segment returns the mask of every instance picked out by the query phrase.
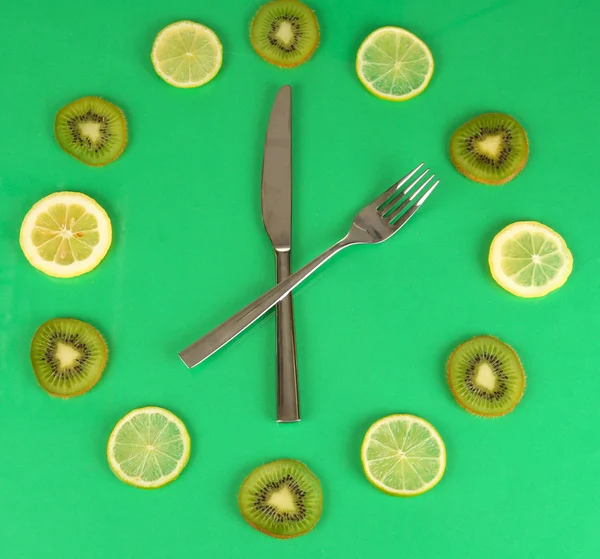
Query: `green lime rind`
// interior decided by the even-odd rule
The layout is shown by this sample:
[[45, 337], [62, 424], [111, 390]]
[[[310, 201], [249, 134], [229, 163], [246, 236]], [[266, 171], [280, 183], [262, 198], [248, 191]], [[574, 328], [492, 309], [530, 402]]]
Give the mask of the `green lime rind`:
[[393, 414], [382, 418], [373, 424], [366, 433], [361, 449], [361, 459], [366, 478], [379, 490], [390, 495], [402, 497], [411, 497], [420, 495], [430, 490], [437, 485], [443, 476], [446, 465], [446, 451], [444, 443], [436, 429], [426, 420], [410, 414]]
[[182, 421], [170, 411], [156, 406], [147, 406], [132, 410], [117, 423], [110, 434], [107, 445], [107, 458], [111, 469], [118, 479], [125, 483], [141, 489], [155, 489], [165, 486], [178, 478], [188, 463], [191, 450], [191, 442], [188, 431]]

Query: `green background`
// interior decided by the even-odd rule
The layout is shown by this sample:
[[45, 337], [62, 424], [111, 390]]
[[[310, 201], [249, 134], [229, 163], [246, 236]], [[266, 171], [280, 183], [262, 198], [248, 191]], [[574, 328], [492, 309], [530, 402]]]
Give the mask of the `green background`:
[[[249, 23], [259, 4], [238, 0], [105, 0], [99, 4], [25, 0], [3, 5], [0, 16], [1, 87], [0, 224], [0, 545], [5, 558], [321, 557], [502, 558], [590, 558], [600, 555], [598, 358], [599, 292], [597, 146], [598, 34], [597, 2], [430, 0], [312, 0], [322, 31], [322, 43], [308, 64], [283, 71], [260, 60], [248, 41]], [[178, 352], [274, 283], [274, 257], [261, 221], [259, 192], [263, 142], [270, 106], [279, 87], [289, 82], [293, 89], [294, 186], [293, 267], [299, 267], [342, 236], [357, 210], [422, 160], [442, 179], [436, 194], [402, 232], [386, 244], [345, 251], [295, 295], [297, 342], [303, 422], [290, 425], [275, 424], [275, 323], [273, 315], [190, 372], [178, 358]], [[113, 222], [114, 240], [106, 259], [92, 273], [64, 281], [47, 277], [28, 264], [18, 246], [19, 223], [34, 202], [55, 190], [86, 192], [106, 208]], [[363, 476], [358, 451], [368, 425], [384, 415], [408, 412], [431, 421], [447, 443], [448, 461], [445, 477], [431, 492], [414, 499], [397, 499], [378, 492]], [[112, 426], [130, 409], [145, 405], [162, 405], [180, 416], [189, 427], [193, 447], [190, 462], [176, 483], [149, 493], [124, 485], [109, 471], [104, 447]], [[324, 491], [324, 512], [314, 532], [295, 540], [275, 541], [249, 528], [238, 512], [236, 498], [241, 479], [260, 463], [283, 457], [303, 460], [320, 478]], [[526, 395], [512, 414], [495, 420], [478, 419], [458, 408], [445, 383], [445, 361], [455, 345], [477, 334], [493, 334], [516, 348], [529, 374]], [[41, 323], [56, 316], [72, 316], [92, 323], [105, 335], [112, 353], [103, 379], [89, 394], [66, 402], [50, 398], [37, 385], [28, 360], [30, 338]], [[500, 288], [490, 276], [486, 259], [492, 236], [510, 222], [537, 219], [560, 232], [574, 254], [574, 271], [563, 288], [539, 300], [519, 299]], [[373, 29], [394, 24], [413, 31], [429, 45], [436, 62], [434, 77], [424, 94], [400, 105], [379, 100], [366, 91], [355, 76], [354, 57], [361, 42]], [[469, 118], [486, 111], [504, 111], [519, 119], [529, 134], [532, 154], [522, 174], [502, 188], [467, 181], [450, 163], [447, 146], [453, 130]], [[122, 158], [104, 168], [90, 168], [63, 153], [52, 135], [55, 114], [63, 105], [83, 95], [100, 95], [122, 107], [128, 118], [131, 140]], [[148, 54], [157, 31], [180, 18], [196, 20], [214, 29], [224, 44], [224, 64], [216, 80], [197, 90], [180, 90], [167, 85], [154, 72]]]

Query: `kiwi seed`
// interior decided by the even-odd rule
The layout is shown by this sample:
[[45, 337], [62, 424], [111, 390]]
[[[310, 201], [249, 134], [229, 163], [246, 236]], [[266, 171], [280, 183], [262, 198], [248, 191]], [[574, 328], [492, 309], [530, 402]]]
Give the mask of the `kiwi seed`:
[[41, 387], [52, 396], [68, 398], [83, 394], [91, 389], [100, 379], [106, 364], [108, 353], [106, 344], [100, 333], [89, 324], [73, 318], [55, 318], [47, 321], [38, 328], [32, 340], [30, 355], [34, 373]]
[[91, 166], [103, 166], [117, 159], [126, 147], [127, 141], [127, 126], [123, 112], [117, 107], [111, 103], [98, 97], [83, 97], [65, 106], [58, 112], [55, 123], [55, 134], [58, 142], [64, 151], [79, 160]]
[[450, 150], [451, 158], [457, 170], [470, 179], [474, 181], [490, 185], [501, 185], [513, 179], [523, 168], [528, 158], [529, 149], [527, 136], [523, 128], [514, 118], [502, 113], [487, 113], [479, 116], [471, 120], [456, 130], [452, 137], [450, 144]]
[[296, 460], [282, 459], [262, 465], [250, 473], [241, 486], [238, 499], [240, 510], [245, 520], [257, 530], [275, 538], [287, 539], [306, 534], [316, 525], [320, 517], [322, 508], [322, 492], [319, 480], [304, 464]]
[[504, 415], [513, 410], [521, 399], [525, 389], [526, 379], [523, 368], [518, 356], [511, 347], [492, 336], [479, 336], [465, 342], [456, 348], [447, 362], [447, 376], [452, 393], [459, 404], [469, 412], [479, 416], [492, 417]]
[[298, 0], [274, 0], [264, 5], [258, 10], [252, 22], [250, 35], [252, 44], [257, 53], [268, 62], [277, 66], [289, 68], [297, 66], [309, 59], [319, 44], [319, 26], [314, 12], [306, 5]]

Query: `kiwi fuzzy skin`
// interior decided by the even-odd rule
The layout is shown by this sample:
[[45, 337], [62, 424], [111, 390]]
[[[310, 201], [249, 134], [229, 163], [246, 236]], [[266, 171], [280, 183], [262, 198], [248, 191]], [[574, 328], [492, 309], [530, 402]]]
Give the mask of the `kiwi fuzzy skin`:
[[[241, 515], [248, 524], [261, 533], [274, 538], [285, 540], [294, 538], [305, 535], [315, 528], [319, 521], [322, 510], [322, 494], [321, 496], [321, 500], [319, 504], [319, 514], [317, 520], [314, 525], [307, 530], [298, 534], [286, 535], [277, 535], [267, 531], [263, 528], [258, 526], [249, 520], [243, 513], [241, 499], [240, 500], [241, 492], [238, 495], [238, 505]], [[299, 465], [303, 468], [318, 481], [317, 476], [303, 463], [294, 459], [280, 459], [264, 463], [254, 469], [245, 477], [240, 486], [241, 489], [245, 482], [255, 470], [259, 467], [281, 461], [286, 461], [295, 463]]]
[[73, 154], [66, 150], [58, 140], [58, 118], [61, 112], [67, 105], [66, 105], [57, 113], [54, 130], [57, 142], [63, 151], [78, 161], [92, 167], [103, 167], [113, 162], [120, 157], [128, 143], [128, 131], [126, 118], [121, 108], [109, 101], [98, 96], [85, 96], [72, 101], [69, 105], [76, 101], [95, 100], [100, 100], [111, 104], [117, 109], [123, 122], [123, 134], [124, 132], [123, 144], [121, 150], [115, 154], [113, 158], [105, 162], [99, 163], [91, 163], [78, 158]]
[[[91, 390], [101, 379], [108, 360], [108, 347], [103, 336], [102, 336], [98, 330], [89, 324], [77, 319], [71, 318], [59, 317], [59, 319], [66, 319], [75, 321], [94, 331], [101, 341], [103, 345], [103, 357], [104, 357], [101, 370], [96, 379], [92, 383], [92, 384], [85, 389], [75, 393], [67, 395], [63, 394], [56, 394], [50, 391], [40, 383], [38, 377], [34, 374], [36, 380], [41, 388], [48, 394], [53, 397], [64, 400], [70, 399], [84, 394]], [[38, 331], [48, 323], [57, 319], [50, 319], [39, 326], [32, 338], [32, 343]], [[30, 359], [33, 367], [34, 358], [33, 353], [33, 342], [30, 349]]]
[[[474, 336], [469, 340], [458, 345], [454, 350], [448, 359], [447, 364], [447, 380], [451, 391], [457, 403], [464, 409], [471, 414], [479, 417], [492, 418], [501, 417], [513, 411], [522, 399], [526, 388], [527, 378], [525, 372], [525, 370], [519, 357], [512, 347], [494, 336], [488, 335], [482, 335], [480, 336]], [[474, 411], [463, 404], [453, 386], [451, 380], [451, 363], [457, 352], [466, 342], [482, 338], [486, 338], [491, 339], [501, 344], [511, 351], [519, 364], [520, 367], [523, 372], [523, 387], [520, 395], [512, 407], [500, 413], [485, 414], [485, 413]]]
[[265, 56], [253, 40], [251, 30], [252, 30], [252, 26], [256, 17], [265, 4], [259, 8], [252, 20], [250, 27], [250, 40], [253, 47], [257, 54], [265, 61], [279, 68], [288, 69], [296, 67], [308, 61], [313, 55], [320, 43], [320, 26], [314, 10], [310, 10], [313, 13], [316, 25], [317, 39], [313, 48], [302, 60], [292, 64], [287, 64], [275, 61]]
[[[522, 170], [527, 162], [529, 155], [529, 142], [527, 134], [523, 127], [523, 131], [525, 138], [525, 153], [521, 165], [510, 175], [504, 179], [496, 181], [486, 180], [471, 173], [462, 168], [459, 161], [455, 157], [451, 148], [449, 149], [452, 162], [458, 171], [466, 177], [475, 182], [492, 186], [500, 186], [514, 179]], [[452, 145], [452, 141], [459, 131], [464, 126], [482, 116], [494, 116], [498, 115], [505, 116], [511, 116], [504, 113], [493, 112], [491, 113], [486, 113], [473, 118], [462, 125], [456, 130], [452, 136], [450, 143], [450, 147]], [[509, 117], [517, 122], [513, 117]]]

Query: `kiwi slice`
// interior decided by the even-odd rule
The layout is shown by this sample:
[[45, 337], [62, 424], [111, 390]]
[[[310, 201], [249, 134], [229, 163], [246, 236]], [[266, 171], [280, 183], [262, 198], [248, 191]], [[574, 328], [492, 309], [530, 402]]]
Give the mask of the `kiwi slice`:
[[81, 161], [91, 166], [103, 166], [117, 159], [123, 151], [127, 143], [127, 126], [123, 112], [117, 107], [111, 103], [98, 97], [83, 97], [65, 106], [58, 112], [55, 123], [55, 134], [59, 144], [66, 152]]
[[322, 508], [322, 492], [319, 480], [304, 464], [296, 460], [282, 459], [259, 466], [243, 481], [239, 494], [238, 501], [243, 518], [254, 528], [272, 537], [283, 539], [293, 538], [307, 533], [316, 525], [320, 517]]
[[38, 328], [32, 340], [30, 356], [35, 375], [41, 387], [52, 396], [67, 398], [83, 394], [91, 389], [100, 379], [106, 364], [108, 353], [106, 344], [100, 333], [89, 324], [73, 318], [56, 318], [47, 321]]
[[450, 388], [457, 401], [464, 409], [476, 415], [490, 417], [505, 415], [514, 409], [521, 399], [524, 391], [526, 380], [522, 365], [515, 351], [509, 346], [492, 336], [479, 336], [465, 342], [456, 348], [448, 360], [447, 373]]
[[319, 27], [315, 14], [309, 7], [298, 0], [275, 0], [262, 6], [256, 14], [252, 22], [250, 35], [252, 44], [257, 53], [268, 62], [277, 66], [289, 68], [297, 66], [309, 59], [319, 44]]
[[459, 172], [474, 181], [490, 185], [501, 185], [513, 179], [523, 168], [527, 160], [529, 151], [527, 135], [522, 127], [514, 118], [502, 113], [489, 113], [478, 116], [462, 126], [453, 134], [450, 144], [450, 152], [452, 161]]

